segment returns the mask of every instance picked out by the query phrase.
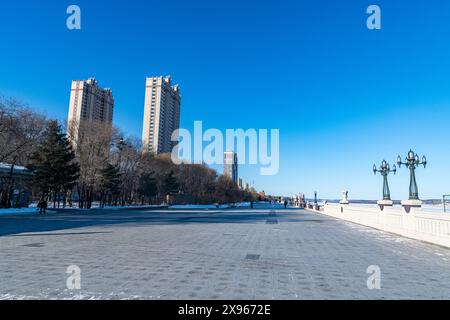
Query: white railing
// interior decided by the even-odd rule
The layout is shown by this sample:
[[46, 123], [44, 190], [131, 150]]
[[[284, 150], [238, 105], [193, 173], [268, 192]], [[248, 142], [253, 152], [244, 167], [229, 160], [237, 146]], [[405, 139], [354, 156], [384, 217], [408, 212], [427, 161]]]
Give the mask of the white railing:
[[408, 214], [401, 206], [386, 207], [382, 210], [377, 206], [327, 204], [324, 208], [323, 214], [348, 221], [411, 238], [436, 244], [450, 248], [450, 215], [443, 213], [428, 213], [419, 208], [411, 208]]

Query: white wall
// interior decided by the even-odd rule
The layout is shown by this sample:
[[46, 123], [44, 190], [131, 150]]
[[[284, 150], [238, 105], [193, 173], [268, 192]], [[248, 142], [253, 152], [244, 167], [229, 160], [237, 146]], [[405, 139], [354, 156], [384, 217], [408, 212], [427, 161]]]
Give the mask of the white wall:
[[401, 206], [385, 207], [383, 211], [378, 207], [374, 206], [354, 205], [346, 205], [328, 204], [324, 206], [324, 210], [320, 213], [325, 215], [352, 222], [377, 229], [393, 233], [406, 237], [432, 243], [450, 248], [450, 214], [440, 213], [424, 213], [421, 208], [412, 208], [408, 214]]

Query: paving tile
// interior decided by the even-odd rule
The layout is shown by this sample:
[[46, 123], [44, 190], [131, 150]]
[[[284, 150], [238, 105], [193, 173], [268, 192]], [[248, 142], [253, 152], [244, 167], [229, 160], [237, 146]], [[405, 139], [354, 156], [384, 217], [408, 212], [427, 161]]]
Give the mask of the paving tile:
[[[72, 214], [60, 213], [42, 217], [0, 217], [0, 272], [0, 299], [28, 298], [59, 299], [389, 299], [450, 298], [450, 250], [397, 236], [300, 210], [278, 210], [259, 208], [252, 210], [233, 210], [209, 212], [139, 211]], [[81, 267], [81, 290], [74, 291], [66, 289], [67, 269], [71, 264]], [[381, 290], [369, 290], [366, 283], [369, 276], [366, 271], [371, 264], [381, 268]]]

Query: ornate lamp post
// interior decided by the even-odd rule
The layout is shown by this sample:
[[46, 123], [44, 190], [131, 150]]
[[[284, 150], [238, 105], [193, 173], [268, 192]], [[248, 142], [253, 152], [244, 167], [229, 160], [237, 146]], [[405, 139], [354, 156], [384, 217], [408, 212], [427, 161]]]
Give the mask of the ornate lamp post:
[[425, 156], [422, 157], [422, 160], [420, 160], [418, 155], [410, 149], [404, 163], [399, 155], [398, 157], [397, 164], [399, 165], [399, 169], [404, 164], [410, 171], [410, 177], [409, 196], [409, 200], [402, 201], [402, 205], [410, 207], [413, 206], [421, 206], [421, 202], [419, 198], [417, 184], [415, 174], [415, 169], [421, 165], [423, 165], [426, 169], [427, 161]]
[[383, 177], [383, 200], [377, 202], [381, 207], [386, 206], [391, 206], [393, 205], [393, 201], [391, 199], [390, 195], [390, 191], [388, 183], [388, 176], [392, 171], [395, 175], [397, 170], [395, 163], [392, 169], [387, 161], [383, 160], [379, 168], [377, 169], [376, 165], [374, 163], [373, 170], [374, 174], [380, 173]]

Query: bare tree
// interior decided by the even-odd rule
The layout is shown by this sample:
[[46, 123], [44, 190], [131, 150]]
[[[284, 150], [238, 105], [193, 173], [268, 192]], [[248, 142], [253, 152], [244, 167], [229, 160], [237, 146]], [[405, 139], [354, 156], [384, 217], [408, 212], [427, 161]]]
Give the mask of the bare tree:
[[[80, 167], [80, 174], [76, 186], [80, 208], [91, 208], [93, 200], [100, 200], [104, 206], [107, 197], [109, 203], [128, 205], [144, 202], [145, 198], [148, 203], [163, 202], [167, 194], [171, 195], [173, 201], [181, 203], [220, 203], [241, 201], [252, 197], [251, 192], [239, 190], [236, 184], [204, 165], [196, 164], [188, 164], [176, 165], [172, 162], [170, 154], [154, 155], [142, 152], [140, 140], [132, 137], [127, 138], [111, 125], [92, 121], [70, 122], [67, 127], [67, 137], [75, 150], [76, 160]], [[42, 142], [48, 120], [17, 101], [0, 99], [0, 163], [9, 163], [11, 175], [0, 182], [0, 207], [10, 206], [14, 180], [13, 174], [15, 165], [29, 166], [31, 156]], [[71, 205], [72, 193], [71, 187], [64, 191], [63, 200], [68, 199]]]
[[213, 199], [213, 195], [215, 191], [215, 186], [217, 179], [217, 172], [204, 165], [198, 164], [183, 164], [179, 166], [178, 178], [181, 188], [183, 202], [210, 203]]
[[80, 176], [77, 185], [77, 191], [79, 199], [79, 208], [91, 208], [93, 202], [95, 197], [95, 193], [99, 190], [101, 178], [101, 169], [110, 161], [111, 153], [111, 144], [117, 130], [106, 124], [88, 121], [82, 121], [79, 123], [72, 123], [68, 126], [68, 130], [67, 134], [75, 149], [77, 160], [80, 166]]
[[10, 100], [0, 99], [0, 163], [7, 163], [10, 168], [10, 175], [0, 187], [0, 207], [11, 207], [12, 194], [14, 187], [14, 166], [21, 165], [25, 166], [29, 164], [30, 156], [35, 152], [36, 148], [43, 138], [47, 121], [45, 117], [34, 112], [23, 104], [14, 100]]
[[165, 190], [166, 192], [165, 183], [166, 178], [172, 173], [170, 172], [175, 173], [175, 176], [177, 176], [178, 168], [171, 160], [170, 154], [164, 154], [153, 156], [151, 154], [147, 154], [147, 161], [146, 166], [152, 169], [155, 175], [156, 180], [157, 192], [157, 199], [161, 202], [165, 201]]
[[130, 205], [139, 199], [139, 195], [137, 191], [139, 187], [139, 179], [143, 172], [142, 165], [142, 161], [144, 156], [140, 151], [140, 141], [136, 138], [129, 138], [126, 140], [120, 140], [117, 146], [116, 160], [117, 160], [122, 182], [121, 190], [122, 189], [121, 201], [122, 205]]
[[12, 100], [0, 100], [0, 144], [3, 148], [0, 148], [0, 162], [7, 162], [11, 164], [21, 164], [26, 165], [30, 155], [34, 152], [36, 147], [42, 140], [45, 130], [47, 122], [45, 117], [32, 111], [32, 110], [16, 101]]

